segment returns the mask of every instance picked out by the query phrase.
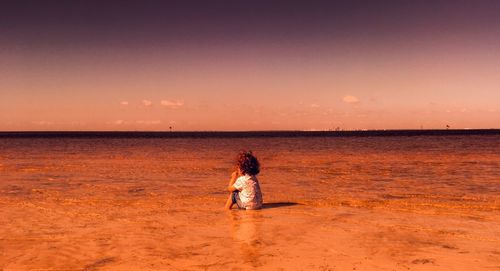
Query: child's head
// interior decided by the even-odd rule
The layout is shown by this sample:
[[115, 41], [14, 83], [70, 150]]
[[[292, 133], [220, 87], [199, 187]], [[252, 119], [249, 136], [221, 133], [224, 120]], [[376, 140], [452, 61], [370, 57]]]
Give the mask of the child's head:
[[260, 170], [260, 165], [257, 159], [252, 153], [251, 151], [240, 151], [240, 152], [237, 157], [236, 167], [237, 165], [237, 167], [243, 175], [255, 175], [259, 174]]

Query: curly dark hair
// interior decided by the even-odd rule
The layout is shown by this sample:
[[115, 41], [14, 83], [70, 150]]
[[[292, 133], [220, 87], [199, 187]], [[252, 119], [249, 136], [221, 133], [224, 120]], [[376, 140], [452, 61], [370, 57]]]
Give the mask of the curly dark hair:
[[237, 160], [236, 165], [240, 170], [242, 174], [255, 175], [259, 174], [260, 170], [260, 164], [257, 159], [253, 154], [251, 151], [240, 151], [240, 152], [237, 157]]

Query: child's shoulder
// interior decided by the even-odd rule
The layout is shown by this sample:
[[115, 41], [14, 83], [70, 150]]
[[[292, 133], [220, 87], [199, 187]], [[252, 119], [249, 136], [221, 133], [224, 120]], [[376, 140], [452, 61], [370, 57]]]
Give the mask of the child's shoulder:
[[247, 180], [251, 180], [255, 182], [258, 182], [257, 176], [255, 175], [246, 175], [248, 176], [247, 179]]
[[254, 180], [258, 180], [257, 179], [255, 175], [250, 175], [247, 174], [243, 175], [237, 178], [242, 181], [252, 180], [250, 179]]

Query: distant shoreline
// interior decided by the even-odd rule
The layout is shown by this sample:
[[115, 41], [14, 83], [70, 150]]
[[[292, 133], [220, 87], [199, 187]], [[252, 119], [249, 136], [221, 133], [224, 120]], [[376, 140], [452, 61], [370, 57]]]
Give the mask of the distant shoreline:
[[409, 129], [407, 130], [363, 130], [341, 131], [176, 131], [172, 132], [168, 131], [16, 131], [0, 132], [0, 138], [237, 138], [260, 137], [372, 137], [395, 136], [443, 136], [466, 135], [500, 135], [500, 129], [447, 129], [429, 130]]

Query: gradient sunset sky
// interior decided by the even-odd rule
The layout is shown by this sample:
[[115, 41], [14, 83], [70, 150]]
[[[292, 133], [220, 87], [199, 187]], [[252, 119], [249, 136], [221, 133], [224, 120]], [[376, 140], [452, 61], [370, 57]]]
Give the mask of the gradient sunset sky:
[[500, 1], [258, 1], [218, 0], [188, 1], [48, 1], [3, 1], [0, 8], [0, 131], [27, 130], [168, 130], [171, 125], [176, 130], [284, 130], [381, 129], [459, 128], [500, 128]]

